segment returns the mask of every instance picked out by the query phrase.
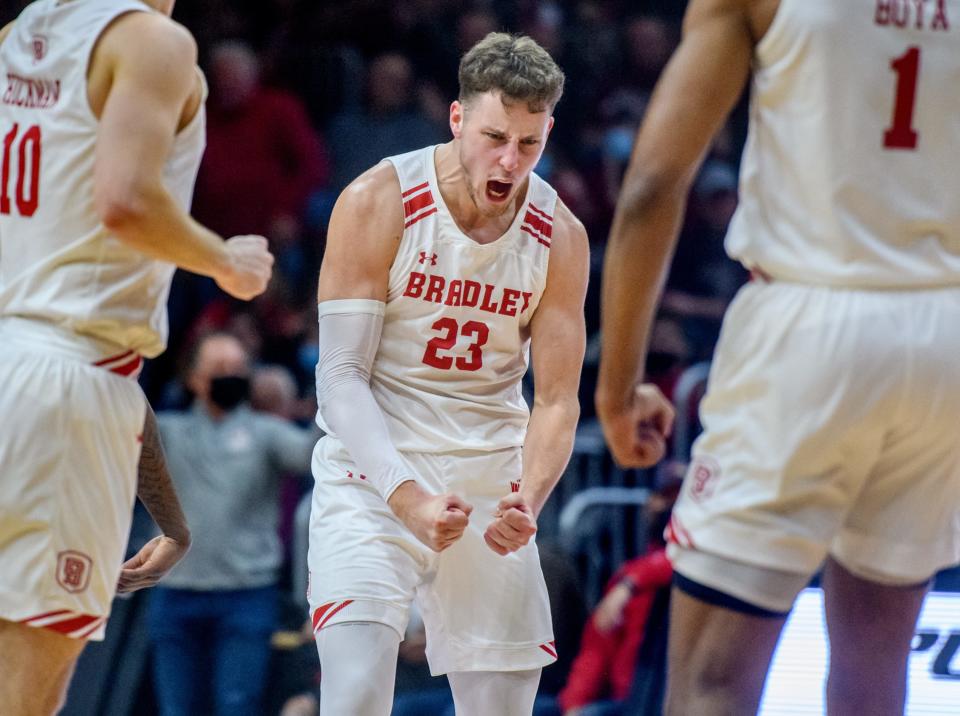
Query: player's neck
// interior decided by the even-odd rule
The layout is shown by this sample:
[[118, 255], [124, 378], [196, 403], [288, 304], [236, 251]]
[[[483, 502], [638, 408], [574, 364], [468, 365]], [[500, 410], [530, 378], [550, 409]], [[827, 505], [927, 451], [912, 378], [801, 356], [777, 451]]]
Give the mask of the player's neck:
[[480, 243], [489, 243], [500, 237], [511, 225], [524, 200], [526, 193], [526, 186], [521, 187], [515, 198], [502, 213], [495, 215], [483, 213], [472, 195], [469, 179], [459, 160], [455, 141], [439, 146], [434, 157], [438, 188], [445, 204], [455, 222], [462, 232]]

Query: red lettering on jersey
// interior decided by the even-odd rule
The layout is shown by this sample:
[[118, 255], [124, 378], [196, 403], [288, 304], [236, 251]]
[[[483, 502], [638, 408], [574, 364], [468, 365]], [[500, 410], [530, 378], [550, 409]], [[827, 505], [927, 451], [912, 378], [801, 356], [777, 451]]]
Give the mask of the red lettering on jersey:
[[484, 284], [484, 294], [482, 302], [479, 308], [483, 311], [492, 313], [496, 313], [498, 308], [498, 302], [491, 302], [491, 299], [495, 286], [488, 284]]
[[460, 305], [470, 307], [476, 307], [478, 302], [481, 288], [481, 286], [478, 282], [470, 280], [465, 280], [463, 283], [463, 297]]
[[[882, 26], [894, 26], [900, 28], [906, 28], [910, 23], [912, 11], [914, 16], [913, 25], [914, 29], [922, 30], [927, 28], [927, 14], [926, 9], [928, 0], [877, 0], [874, 18], [875, 24]], [[946, 0], [936, 0], [937, 5], [930, 29], [935, 30], [950, 30], [950, 24], [946, 12]]]
[[914, 0], [916, 18], [915, 19], [915, 29], [923, 29], [924, 9], [924, 5], [927, 0]]
[[411, 270], [403, 296], [453, 307], [461, 306], [471, 308], [477, 308], [482, 311], [511, 317], [522, 314], [529, 308], [533, 293], [510, 288], [501, 289], [492, 284], [484, 284], [471, 280], [455, 279], [449, 280], [441, 275], [429, 275]]
[[932, 30], [943, 30], [945, 31], [950, 29], [950, 24], [947, 17], [945, 0], [937, 0], [937, 10], [932, 25]]
[[443, 302], [448, 306], [459, 306], [461, 303], [463, 283], [460, 279], [453, 279], [448, 284], [447, 299]]
[[59, 99], [61, 83], [59, 79], [42, 78], [38, 79], [26, 78], [7, 73], [8, 87], [1, 100], [5, 104], [32, 109], [45, 109], [55, 106]]
[[879, 25], [884, 26], [891, 24], [895, 5], [899, 7], [900, 0], [877, 0], [877, 5], [875, 13], [875, 23]]
[[423, 300], [437, 303], [441, 303], [443, 291], [445, 285], [445, 281], [444, 277], [437, 275], [431, 275], [429, 278], [429, 283]]
[[407, 287], [404, 292], [404, 296], [416, 298], [420, 297], [427, 277], [423, 273], [412, 271], [409, 278]]
[[530, 299], [532, 298], [532, 292], [522, 292], [523, 302], [520, 312], [521, 314], [527, 310], [529, 306]]
[[503, 296], [499, 311], [500, 315], [515, 316], [516, 314], [516, 303], [522, 294], [521, 292], [510, 288], [505, 288], [503, 291]]

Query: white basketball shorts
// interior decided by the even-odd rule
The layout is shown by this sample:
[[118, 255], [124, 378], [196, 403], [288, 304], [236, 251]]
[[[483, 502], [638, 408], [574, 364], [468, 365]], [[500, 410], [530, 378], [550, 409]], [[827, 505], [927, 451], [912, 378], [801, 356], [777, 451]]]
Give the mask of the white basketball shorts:
[[875, 581], [899, 584], [920, 583], [940, 569], [960, 562], [960, 288], [903, 291], [853, 290], [759, 281], [744, 286], [727, 313], [701, 410], [704, 432], [694, 444], [693, 456], [668, 534], [680, 546], [761, 567], [812, 575], [828, 553], [854, 573]]
[[371, 621], [386, 624], [404, 636], [411, 601], [416, 597], [426, 627], [428, 660], [433, 675], [466, 671], [508, 671], [540, 668], [556, 660], [547, 592], [534, 542], [507, 556], [497, 555], [482, 539], [500, 499], [518, 487], [521, 473], [520, 448], [481, 453], [403, 454], [421, 485], [436, 494], [451, 492], [464, 498], [474, 509], [463, 537], [439, 555], [422, 544], [396, 517], [377, 491], [365, 482], [339, 441], [327, 436], [319, 441], [312, 460], [315, 483], [310, 524], [308, 597], [315, 631], [337, 623]]
[[139, 357], [122, 355], [100, 367], [88, 347], [50, 339], [41, 331], [23, 330], [25, 323], [4, 320], [0, 327], [0, 502], [0, 619], [51, 629], [74, 638], [102, 640], [129, 534], [146, 401], [136, 381], [107, 369], [111, 366], [132, 374]]

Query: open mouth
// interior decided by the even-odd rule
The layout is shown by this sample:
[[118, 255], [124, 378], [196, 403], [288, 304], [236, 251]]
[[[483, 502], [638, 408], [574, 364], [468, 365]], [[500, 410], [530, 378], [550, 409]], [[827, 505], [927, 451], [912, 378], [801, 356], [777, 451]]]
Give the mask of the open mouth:
[[486, 195], [488, 199], [493, 202], [500, 202], [504, 201], [508, 198], [513, 183], [494, 180], [488, 180], [486, 184]]

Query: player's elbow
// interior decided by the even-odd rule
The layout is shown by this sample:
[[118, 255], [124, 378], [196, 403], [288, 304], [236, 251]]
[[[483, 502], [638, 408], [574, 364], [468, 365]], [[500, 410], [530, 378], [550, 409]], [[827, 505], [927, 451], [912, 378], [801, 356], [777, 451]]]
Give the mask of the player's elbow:
[[580, 412], [580, 407], [579, 400], [576, 393], [568, 394], [545, 394], [541, 393], [538, 397], [535, 393], [534, 400], [534, 409], [548, 410], [559, 418], [561, 422], [575, 426], [579, 420]]
[[105, 187], [95, 192], [95, 205], [99, 219], [107, 230], [122, 237], [126, 233], [142, 224], [150, 212], [149, 203], [144, 192], [132, 187]]
[[645, 214], [670, 204], [678, 204], [683, 202], [690, 188], [694, 172], [670, 166], [659, 166], [636, 161], [624, 178], [618, 208], [626, 216], [633, 217]]

